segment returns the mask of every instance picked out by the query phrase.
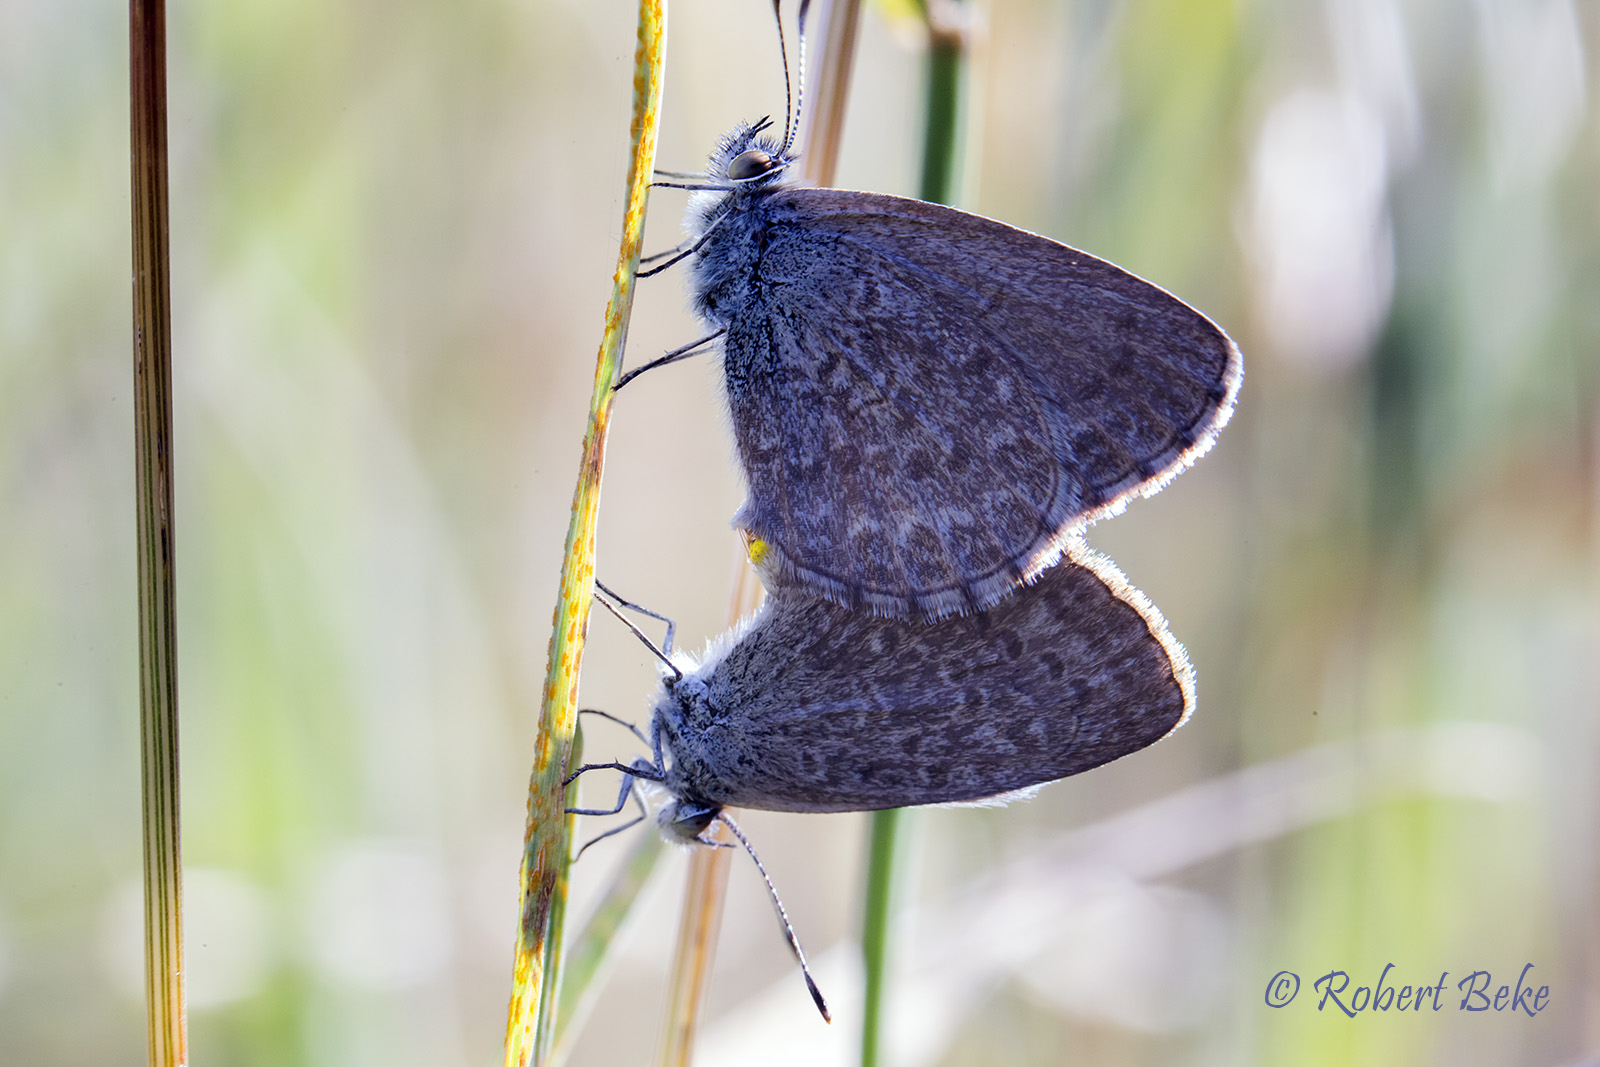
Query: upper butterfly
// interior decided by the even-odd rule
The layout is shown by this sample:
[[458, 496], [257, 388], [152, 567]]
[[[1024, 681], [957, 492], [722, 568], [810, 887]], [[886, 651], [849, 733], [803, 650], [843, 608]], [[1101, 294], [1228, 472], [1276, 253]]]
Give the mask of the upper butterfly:
[[791, 184], [791, 156], [760, 125], [739, 125], [719, 145], [688, 211], [692, 304], [723, 344], [726, 395], [750, 495], [734, 520], [750, 536], [752, 555], [769, 587], [800, 586], [847, 606], [892, 616], [936, 618], [989, 607], [1059, 558], [1067, 535], [1122, 508], [1131, 496], [1152, 494], [1209, 448], [1231, 411], [1242, 377], [1241, 353], [1217, 325], [1164, 290], [1067, 245], [974, 214], [902, 197]]

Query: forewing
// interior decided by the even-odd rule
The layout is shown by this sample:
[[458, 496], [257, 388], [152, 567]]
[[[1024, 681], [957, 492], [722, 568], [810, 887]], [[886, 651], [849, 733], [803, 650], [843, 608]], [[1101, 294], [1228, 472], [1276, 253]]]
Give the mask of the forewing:
[[781, 595], [766, 620], [736, 645], [711, 675], [708, 697], [720, 724], [709, 750], [714, 753], [717, 802], [769, 810], [846, 811], [977, 800], [1076, 774], [1154, 743], [1182, 722], [1193, 705], [1193, 687], [1187, 659], [1153, 606], [1106, 561], [1074, 541], [1066, 560], [987, 613], [927, 623], [873, 617], [818, 600]]
[[1058, 555], [1064, 536], [1137, 494], [1153, 492], [1204, 451], [1228, 416], [1242, 374], [1238, 351], [1216, 325], [1166, 292], [1088, 254], [988, 219], [919, 201], [839, 190], [789, 189], [775, 193], [752, 314], [730, 327], [729, 397], [751, 495], [738, 520], [768, 553], [763, 572], [774, 585], [796, 584], [884, 614], [937, 616], [991, 605]]

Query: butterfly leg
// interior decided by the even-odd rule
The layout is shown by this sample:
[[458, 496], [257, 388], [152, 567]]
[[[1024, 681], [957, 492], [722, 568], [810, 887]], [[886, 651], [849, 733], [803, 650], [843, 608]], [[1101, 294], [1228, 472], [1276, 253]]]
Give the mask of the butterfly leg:
[[[651, 766], [646, 761], [640, 760], [631, 765], [623, 764], [615, 761], [582, 765], [563, 780], [563, 787], [569, 785], [581, 775], [588, 772], [601, 769], [610, 769], [619, 771], [626, 775], [652, 781], [661, 781], [665, 775], [656, 768]], [[610, 811], [594, 812], [578, 812], [582, 814], [614, 814], [621, 809], [622, 804], [619, 800], [618, 806]]]
[[630, 771], [623, 779], [615, 806], [611, 809], [592, 809], [566, 808], [564, 814], [572, 814], [596, 816], [607, 816], [619, 813], [623, 808], [634, 791], [634, 780]]
[[[640, 809], [640, 815], [618, 826], [599, 834], [584, 844], [573, 857], [574, 863], [592, 846], [600, 841], [623, 832], [644, 821], [648, 814], [642, 801], [633, 787], [633, 783], [631, 779], [625, 782], [624, 791], [631, 796]], [[582, 813], [569, 809], [569, 813], [578, 814]], [[619, 800], [618, 811], [624, 802]]]
[[645, 819], [646, 815], [640, 815], [619, 826], [606, 831], [599, 834], [582, 845], [573, 858], [573, 862], [577, 861], [590, 847], [605, 839], [621, 833], [637, 825]]
[[[702, 175], [690, 175], [689, 177], [699, 180], [693, 183], [685, 182], [652, 181], [651, 188], [666, 188], [693, 191], [708, 191], [725, 192], [733, 187], [731, 183], [715, 182]], [[677, 249], [669, 251], [666, 255], [673, 254]], [[658, 256], [653, 256], [648, 259], [661, 258]], [[641, 262], [647, 261], [642, 258]]]
[[721, 329], [679, 348], [673, 350], [624, 374], [613, 386], [613, 392], [617, 391], [644, 372], [699, 354], [704, 347], [724, 334], [726, 330]]
[[651, 256], [651, 260], [659, 259], [665, 256], [671, 256], [666, 261], [647, 270], [637, 271], [635, 277], [640, 278], [650, 277], [663, 272], [694, 253], [702, 246], [710, 235], [710, 230], [693, 245], [686, 249], [679, 247], [661, 255]]
[[597, 709], [579, 709], [578, 713], [580, 716], [586, 714], [599, 716], [627, 728], [635, 737], [648, 746], [651, 742], [633, 723]]
[[641, 257], [639, 264], [643, 265], [656, 262], [671, 256], [679, 255], [688, 251], [687, 242], [679, 242], [681, 243], [665, 251]]
[[666, 655], [671, 655], [674, 642], [675, 622], [667, 616], [655, 612], [620, 596], [596, 579], [595, 586], [620, 606], [665, 623], [666, 629], [662, 650]]
[[[693, 244], [685, 249], [681, 244], [667, 253], [649, 257], [650, 262], [670, 255], [662, 264], [643, 271], [636, 271], [635, 278], [650, 277], [668, 269], [677, 263], [700, 250], [715, 232], [717, 227], [727, 216], [726, 208], [722, 213], [708, 223], [705, 230]], [[716, 189], [724, 187], [716, 185], [701, 186], [697, 185], [678, 185], [657, 182], [652, 184], [667, 187], [694, 189], [709, 188]]]
[[[667, 652], [657, 647], [643, 631], [622, 613], [619, 607], [612, 603], [612, 596], [601, 587], [595, 589], [594, 598], [628, 628], [661, 662], [680, 681], [684, 674], [672, 661]], [[667, 636], [669, 647], [675, 625], [669, 625]], [[632, 608], [636, 605], [626, 605]], [[663, 616], [653, 616], [659, 619]]]

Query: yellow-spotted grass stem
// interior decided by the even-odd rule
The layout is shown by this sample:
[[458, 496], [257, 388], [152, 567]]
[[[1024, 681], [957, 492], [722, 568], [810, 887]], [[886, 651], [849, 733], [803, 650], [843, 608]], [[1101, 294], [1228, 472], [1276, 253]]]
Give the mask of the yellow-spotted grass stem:
[[631, 129], [632, 142], [621, 245], [597, 361], [593, 392], [572, 508], [542, 696], [537, 743], [530, 780], [521, 875], [521, 903], [515, 947], [513, 983], [505, 1037], [505, 1064], [511, 1067], [543, 1062], [553, 1040], [552, 1005], [557, 994], [553, 963], [562, 931], [553, 918], [559, 918], [571, 856], [566, 777], [575, 730], [579, 674], [594, 584], [595, 531], [614, 383], [627, 333], [656, 148], [663, 83], [666, 40], [667, 0], [640, 0]]
[[[547, 939], [545, 972], [546, 977], [539, 1001], [537, 1026], [534, 1050], [534, 1062], [540, 1064], [550, 1063], [558, 1022], [558, 1005], [560, 990], [564, 983], [565, 943], [563, 935], [570, 878], [570, 862], [560, 867], [550, 909], [549, 929], [555, 933]], [[581, 764], [583, 748], [583, 732], [581, 722], [575, 726], [573, 742], [567, 758], [564, 777]], [[566, 788], [563, 803], [565, 810], [576, 806], [580, 784], [574, 780]], [[567, 840], [571, 842], [577, 816], [565, 814]]]

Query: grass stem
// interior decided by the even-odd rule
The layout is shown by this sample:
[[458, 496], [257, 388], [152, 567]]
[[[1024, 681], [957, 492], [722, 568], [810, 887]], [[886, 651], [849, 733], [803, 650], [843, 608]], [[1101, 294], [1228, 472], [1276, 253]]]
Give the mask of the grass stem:
[[521, 903], [505, 1042], [506, 1067], [542, 1062], [555, 1028], [545, 1024], [541, 1044], [539, 1020], [551, 1018], [546, 1002], [557, 995], [550, 964], [562, 931], [552, 919], [560, 908], [570, 856], [570, 820], [565, 814], [567, 790], [563, 784], [575, 733], [579, 675], [594, 584], [595, 532], [612, 398], [631, 311], [658, 132], [666, 45], [666, 0], [640, 0], [634, 79], [631, 155], [619, 258], [597, 360], [595, 381], [572, 508], [541, 705], [537, 746], [530, 781], [521, 874]]
[[183, 954], [179, 733], [177, 682], [171, 368], [171, 320], [164, 0], [129, 0], [131, 201], [132, 207], [137, 565], [140, 668], [140, 713], [145, 902], [145, 941], [148, 1060], [151, 1067], [177, 1067], [188, 1062]]

